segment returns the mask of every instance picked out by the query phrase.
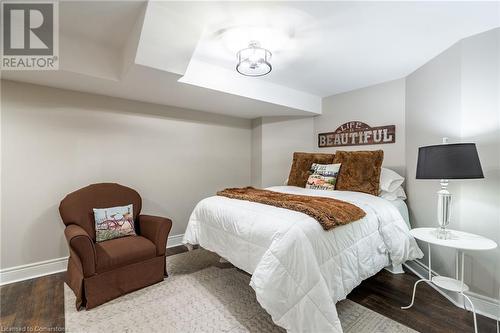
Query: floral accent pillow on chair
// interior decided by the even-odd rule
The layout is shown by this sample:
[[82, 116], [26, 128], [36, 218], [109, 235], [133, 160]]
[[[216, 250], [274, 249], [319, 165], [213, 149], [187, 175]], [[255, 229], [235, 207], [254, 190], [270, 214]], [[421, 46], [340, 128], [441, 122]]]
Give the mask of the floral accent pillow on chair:
[[321, 164], [313, 163], [310, 172], [312, 173], [309, 177], [306, 184], [306, 188], [312, 189], [325, 190], [334, 190], [335, 188], [336, 181], [341, 164]]
[[93, 208], [94, 214], [96, 234], [96, 242], [100, 242], [120, 237], [136, 235], [134, 226], [133, 215], [133, 205], [131, 205], [99, 209]]

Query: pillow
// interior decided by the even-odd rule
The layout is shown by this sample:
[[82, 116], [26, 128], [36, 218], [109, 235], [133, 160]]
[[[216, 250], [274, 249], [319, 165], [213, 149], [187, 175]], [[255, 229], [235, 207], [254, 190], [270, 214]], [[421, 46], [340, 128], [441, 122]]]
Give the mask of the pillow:
[[291, 186], [305, 187], [309, 176], [311, 175], [310, 170], [313, 163], [324, 164], [332, 164], [335, 154], [315, 153], [311, 153], [295, 152], [293, 155], [293, 160], [290, 172], [288, 179], [288, 185]]
[[380, 190], [383, 191], [390, 192], [394, 192], [397, 188], [401, 186], [404, 181], [405, 178], [399, 175], [399, 174], [392, 170], [386, 168], [382, 168], [381, 170], [380, 181]]
[[133, 205], [131, 205], [99, 209], [93, 208], [96, 233], [96, 242], [100, 242], [120, 237], [136, 235], [134, 227], [133, 214]]
[[392, 201], [399, 199], [406, 200], [407, 198], [406, 194], [402, 186], [398, 186], [394, 191], [390, 192], [382, 190], [380, 192], [379, 196], [387, 200]]
[[337, 151], [333, 163], [342, 163], [337, 180], [336, 187], [337, 190], [355, 191], [371, 194], [377, 196], [379, 195], [380, 181], [381, 167], [383, 160], [383, 150], [378, 150], [376, 151]]
[[309, 177], [306, 184], [306, 188], [312, 189], [325, 190], [334, 190], [337, 177], [341, 164], [321, 164], [313, 163], [310, 172], [312, 173]]

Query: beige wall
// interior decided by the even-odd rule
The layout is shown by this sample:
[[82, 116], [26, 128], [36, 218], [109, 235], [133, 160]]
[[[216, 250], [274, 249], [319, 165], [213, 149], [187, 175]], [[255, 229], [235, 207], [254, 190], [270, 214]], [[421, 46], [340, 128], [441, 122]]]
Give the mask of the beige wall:
[[252, 140], [251, 171], [251, 182], [252, 186], [257, 187], [262, 187], [262, 132], [262, 118], [257, 118], [252, 121], [252, 132], [251, 136]]
[[[451, 181], [450, 190], [454, 196], [451, 227], [488, 237], [500, 244], [500, 109], [499, 105], [500, 55], [500, 29], [495, 29], [460, 41], [407, 77], [406, 100], [406, 126], [407, 134], [406, 155], [407, 169], [410, 176], [415, 174], [417, 151], [419, 146], [440, 143], [443, 136], [450, 137], [450, 142], [472, 142], [476, 143], [485, 176], [483, 180]], [[466, 254], [465, 280], [473, 292], [498, 299], [500, 284], [500, 248], [495, 250], [486, 252], [470, 252]], [[407, 188], [412, 223], [414, 227], [436, 227], [436, 214], [438, 182], [434, 181], [416, 180], [412, 177], [408, 177]], [[433, 267], [439, 274], [454, 275], [454, 251], [441, 248], [433, 252]]]
[[[291, 164], [293, 152], [297, 151], [314, 152], [334, 152], [339, 149], [346, 150], [373, 150], [380, 149], [384, 150], [384, 166], [391, 168], [405, 176], [405, 78], [369, 87], [328, 97], [323, 99], [322, 115], [313, 118], [293, 117], [271, 117], [259, 118], [253, 122], [252, 136], [254, 141], [252, 160], [252, 185], [257, 186], [263, 186], [282, 185], [287, 179]], [[358, 120], [366, 123], [371, 126], [396, 125], [396, 143], [392, 144], [359, 146], [350, 146], [338, 148], [318, 148], [317, 137], [318, 133], [334, 131], [337, 127], [351, 120]]]
[[171, 217], [175, 223], [170, 235], [183, 234], [189, 215], [198, 201], [227, 186], [245, 186], [250, 183], [251, 125], [249, 120], [240, 119], [119, 99], [6, 81], [2, 81], [2, 113], [1, 126], [2, 152], [1, 267], [5, 268], [62, 257], [68, 254], [63, 232], [63, 226], [58, 213], [58, 204], [65, 194], [91, 183], [102, 182], [118, 182], [138, 190], [143, 199], [143, 212]]
[[[320, 152], [334, 152], [337, 150], [375, 150], [380, 149], [384, 150], [384, 166], [391, 168], [404, 175], [405, 169], [405, 157], [404, 153], [405, 145], [405, 79], [398, 79], [400, 80], [391, 81], [369, 87], [327, 97], [323, 101], [322, 115], [314, 117], [315, 143], [315, 149]], [[332, 132], [339, 126], [349, 121], [355, 120], [364, 122], [371, 126], [396, 125], [396, 142], [392, 144], [322, 148], [318, 148], [316, 139], [319, 133]]]
[[[254, 120], [253, 135], [260, 138], [255, 143], [261, 146], [253, 148], [256, 152], [260, 152], [260, 155], [255, 156], [253, 162], [256, 162], [252, 169], [258, 169], [253, 180], [254, 186], [264, 187], [282, 185], [285, 183], [288, 177], [292, 160], [293, 152], [298, 151], [313, 152], [313, 118], [295, 117], [265, 117], [255, 121]], [[260, 174], [260, 178], [256, 177]]]
[[[408, 177], [406, 181], [406, 189], [411, 222], [413, 227], [433, 227], [437, 225], [437, 192], [440, 188], [439, 182], [430, 180], [415, 180], [418, 147], [442, 143], [442, 137], [448, 137], [451, 142], [458, 142], [460, 135], [460, 73], [459, 69], [460, 59], [460, 48], [456, 46], [445, 51], [438, 57], [432, 60], [409, 76], [406, 85], [406, 131], [407, 135], [406, 144], [406, 160]], [[441, 275], [454, 276], [455, 264], [453, 255], [455, 251], [445, 248], [441, 248], [433, 252], [432, 265]], [[454, 205], [452, 215], [455, 224], [460, 217], [458, 206]], [[451, 182], [449, 188], [452, 193], [458, 194], [459, 188], [456, 182]], [[423, 262], [427, 264], [427, 246], [423, 243], [419, 243], [426, 256]]]
[[[460, 213], [460, 230], [479, 233], [493, 239], [500, 245], [500, 29], [496, 29], [490, 32], [484, 33], [462, 41], [461, 84], [462, 120], [461, 133], [462, 141], [476, 143], [482, 166], [486, 180], [468, 181], [461, 182]], [[469, 257], [467, 264], [467, 277], [476, 292], [500, 298], [500, 247], [495, 250]]]

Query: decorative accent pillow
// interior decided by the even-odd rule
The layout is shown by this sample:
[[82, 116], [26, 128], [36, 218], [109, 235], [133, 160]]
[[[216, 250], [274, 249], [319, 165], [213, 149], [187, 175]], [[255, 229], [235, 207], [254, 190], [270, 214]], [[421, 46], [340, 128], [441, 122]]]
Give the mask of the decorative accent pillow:
[[136, 235], [134, 227], [133, 214], [133, 205], [131, 205], [99, 209], [93, 208], [96, 233], [96, 242], [100, 242], [120, 237]]
[[378, 150], [376, 151], [337, 151], [334, 159], [334, 163], [342, 163], [337, 180], [336, 186], [336, 190], [356, 191], [370, 194], [378, 196], [379, 194], [381, 167], [383, 160], [383, 150]]
[[337, 177], [341, 164], [321, 164], [313, 163], [311, 167], [311, 174], [308, 179], [306, 184], [306, 188], [312, 189], [325, 190], [334, 190]]
[[311, 173], [310, 170], [313, 163], [322, 164], [332, 164], [335, 154], [315, 153], [311, 153], [295, 152], [293, 155], [293, 160], [290, 172], [288, 179], [288, 185], [291, 186], [305, 187], [308, 179]]

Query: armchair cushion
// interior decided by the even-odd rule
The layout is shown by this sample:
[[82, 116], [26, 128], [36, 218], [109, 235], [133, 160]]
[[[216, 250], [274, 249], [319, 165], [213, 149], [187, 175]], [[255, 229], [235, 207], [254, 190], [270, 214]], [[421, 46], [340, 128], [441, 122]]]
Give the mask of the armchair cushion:
[[169, 232], [172, 226], [172, 221], [169, 219], [161, 217], [146, 215], [139, 215], [138, 219], [139, 223], [139, 228], [141, 236], [145, 237], [155, 244], [156, 248], [156, 255], [164, 255], [166, 251], [166, 244]]
[[153, 258], [156, 256], [156, 247], [151, 241], [144, 237], [138, 236], [128, 236], [130, 237], [118, 238], [97, 243], [95, 245], [97, 261], [96, 268], [97, 273], [99, 273], [138, 262]]
[[78, 225], [74, 224], [69, 224], [65, 229], [65, 235], [72, 254], [75, 253], [78, 258], [74, 258], [80, 262], [85, 277], [95, 274], [96, 260], [96, 253], [94, 243], [90, 236], [83, 228]]

